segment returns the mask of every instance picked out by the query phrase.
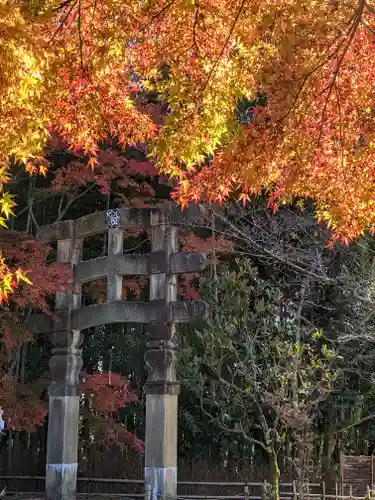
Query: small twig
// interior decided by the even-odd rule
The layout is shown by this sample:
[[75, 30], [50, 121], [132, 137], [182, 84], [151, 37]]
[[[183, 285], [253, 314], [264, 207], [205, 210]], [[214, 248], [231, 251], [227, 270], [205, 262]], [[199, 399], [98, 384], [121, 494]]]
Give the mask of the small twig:
[[198, 56], [200, 53], [200, 51], [199, 46], [197, 40], [197, 30], [199, 19], [199, 11], [200, 7], [199, 0], [195, 0], [195, 15], [193, 29], [193, 45], [196, 50]]
[[83, 192], [76, 196], [74, 196], [67, 202], [65, 207], [54, 222], [54, 223], [58, 222], [63, 218], [70, 207], [73, 203], [82, 197], [89, 192], [92, 188], [96, 186], [96, 184], [92, 182]]
[[231, 27], [220, 52], [215, 61], [208, 75], [206, 80], [200, 90], [200, 95], [204, 92], [207, 87], [209, 82], [217, 67], [219, 62], [223, 55], [231, 37], [234, 31], [238, 21], [245, 7], [247, 0], [241, 0], [241, 3]]
[[59, 203], [58, 212], [58, 216], [60, 216], [62, 212], [63, 202], [65, 197], [65, 193], [62, 193]]
[[358, 7], [356, 11], [355, 18], [351, 29], [349, 33], [347, 41], [343, 49], [342, 53], [338, 59], [336, 67], [334, 72], [332, 78], [331, 82], [328, 88], [328, 92], [322, 114], [320, 131], [317, 143], [319, 144], [323, 133], [323, 126], [325, 119], [326, 112], [328, 105], [329, 99], [331, 95], [342, 64], [349, 49], [357, 31], [357, 29], [360, 23], [365, 5], [365, 0], [360, 0]]
[[370, 27], [365, 21], [361, 20], [361, 25], [362, 23], [364, 27], [365, 26], [371, 33], [375, 35], [375, 30]]
[[172, 0], [166, 4], [156, 15], [154, 15], [148, 23], [138, 31], [138, 35], [140, 33], [142, 33], [148, 29], [154, 22], [157, 19], [165, 13], [176, 1], [177, 0]]
[[375, 9], [365, 1], [364, 4], [367, 9], [374, 15], [375, 15]]
[[366, 422], [375, 418], [375, 413], [365, 417], [358, 422], [351, 424], [336, 431], [337, 434], [343, 432], [344, 432], [352, 428], [362, 424]]
[[[302, 84], [300, 86], [294, 99], [293, 103], [289, 109], [277, 122], [281, 122], [292, 112], [295, 107], [304, 88], [311, 76], [319, 70], [336, 56], [342, 45], [345, 42], [342, 40], [335, 49], [332, 53], [328, 54], [328, 56], [319, 64], [305, 75], [302, 80]], [[338, 35], [327, 50], [342, 36]], [[348, 23], [349, 25], [353, 21], [355, 17], [355, 12]]]
[[344, 166], [344, 157], [343, 136], [343, 123], [342, 119], [341, 102], [341, 98], [338, 86], [338, 81], [336, 81], [335, 84], [335, 88], [336, 92], [338, 109], [339, 113], [340, 120], [339, 121], [339, 139], [341, 155], [341, 161], [342, 169]]
[[81, 0], [78, 0], [78, 31], [79, 41], [80, 61], [80, 65], [82, 72], [82, 74], [85, 74], [85, 70], [83, 60], [83, 52], [84, 38], [82, 34], [82, 28], [81, 7]]
[[39, 226], [36, 220], [35, 216], [33, 212], [33, 207], [31, 207], [30, 212], [30, 216], [34, 224], [36, 229], [40, 228], [39, 227]]
[[52, 10], [52, 12], [57, 12], [70, 4], [74, 0], [65, 0]]
[[62, 21], [61, 22], [59, 26], [49, 41], [48, 44], [50, 44], [61, 30], [66, 22], [71, 13], [76, 5], [78, 0], [74, 0], [69, 10]]

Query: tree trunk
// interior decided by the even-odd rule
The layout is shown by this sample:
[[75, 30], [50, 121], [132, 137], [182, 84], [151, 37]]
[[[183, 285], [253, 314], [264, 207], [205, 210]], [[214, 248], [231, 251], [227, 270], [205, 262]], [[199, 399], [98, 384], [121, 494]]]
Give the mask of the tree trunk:
[[328, 484], [332, 478], [331, 463], [334, 445], [334, 439], [331, 433], [329, 428], [326, 428], [324, 434], [323, 446], [322, 469], [322, 474], [323, 480]]
[[280, 500], [279, 491], [279, 485], [280, 471], [278, 463], [278, 458], [276, 453], [273, 450], [269, 455], [269, 468], [268, 475], [266, 496], [267, 500]]

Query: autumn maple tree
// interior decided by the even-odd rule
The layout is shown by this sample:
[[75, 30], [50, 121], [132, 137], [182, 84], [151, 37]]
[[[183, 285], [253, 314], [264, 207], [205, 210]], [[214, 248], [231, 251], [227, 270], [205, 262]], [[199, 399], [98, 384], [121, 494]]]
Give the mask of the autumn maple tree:
[[[150, 142], [160, 170], [176, 180], [175, 198], [183, 205], [190, 200], [221, 201], [234, 192], [245, 202], [257, 192], [268, 192], [272, 207], [295, 198], [313, 198], [316, 203], [316, 216], [334, 229], [334, 237], [348, 242], [368, 228], [375, 229], [373, 186], [375, 178], [374, 161], [374, 75], [372, 59], [374, 45], [375, 9], [365, 0], [350, 0], [344, 3], [333, 0], [194, 0], [104, 1], [86, 0], [0, 0], [0, 173], [3, 215], [7, 215], [10, 199], [4, 189], [13, 165], [21, 162], [29, 173], [45, 173], [48, 165], [43, 152], [52, 132], [60, 134], [72, 150], [86, 153], [88, 165], [96, 168], [100, 143], [111, 136], [123, 145]], [[151, 90], [169, 107], [164, 120], [156, 125], [141, 98]], [[4, 266], [1, 271], [2, 281], [10, 274]]]
[[0, 232], [0, 248], [10, 264], [4, 281], [7, 283], [8, 275], [17, 276], [19, 269], [30, 269], [28, 275], [33, 286], [21, 282], [11, 295], [10, 289], [1, 292], [10, 294], [0, 311], [0, 330], [1, 334], [0, 357], [0, 405], [4, 406], [8, 429], [34, 431], [38, 426], [42, 426], [48, 411], [46, 403], [41, 396], [50, 381], [44, 376], [30, 383], [25, 383], [23, 376], [19, 377], [17, 371], [20, 367], [21, 359], [25, 357], [27, 346], [35, 340], [25, 324], [25, 319], [32, 310], [39, 309], [45, 312], [49, 312], [48, 299], [50, 295], [62, 290], [71, 276], [68, 268], [61, 264], [48, 264], [46, 260], [52, 248], [43, 246], [30, 235], [19, 231], [8, 230]]
[[[94, 170], [81, 157], [63, 149], [63, 142], [54, 134], [50, 140], [46, 151], [52, 164], [45, 178], [40, 176], [32, 179], [19, 168], [20, 177], [13, 185], [19, 201], [19, 217], [11, 221], [15, 228], [0, 230], [0, 248], [8, 266], [8, 276], [14, 276], [15, 284], [10, 283], [0, 310], [0, 379], [0, 406], [4, 407], [7, 430], [33, 432], [44, 425], [48, 410], [46, 393], [50, 380], [48, 365], [44, 356], [47, 337], [35, 335], [27, 328], [27, 318], [37, 310], [53, 315], [53, 295], [66, 288], [71, 278], [71, 271], [67, 265], [55, 263], [56, 256], [54, 247], [43, 245], [32, 235], [40, 225], [79, 215], [84, 215], [95, 207], [107, 206], [110, 202], [137, 207], [155, 203], [156, 199], [152, 181], [156, 174], [154, 162], [149, 160], [145, 161], [142, 148], [133, 151], [127, 156], [117, 149], [108, 147], [99, 151], [97, 158], [98, 164]], [[137, 403], [134, 388], [126, 377], [112, 371], [105, 371], [98, 365], [91, 371], [82, 373], [82, 388], [88, 410], [84, 412], [90, 426], [90, 432], [95, 432], [103, 444], [110, 445], [115, 442], [122, 447], [142, 450], [143, 443], [126, 426], [121, 418], [121, 411], [132, 402]], [[83, 300], [89, 303], [106, 299], [106, 283], [97, 282], [83, 287]], [[95, 251], [108, 252], [103, 240], [99, 234], [90, 244], [84, 245], [83, 258], [93, 258]], [[124, 299], [129, 293], [138, 298], [142, 288], [142, 280], [124, 279]], [[124, 236], [126, 251], [131, 251], [133, 246], [138, 249], [147, 235], [134, 233]], [[27, 277], [23, 276], [20, 269], [28, 269]], [[33, 358], [33, 367], [28, 366], [28, 361]], [[33, 285], [22, 283], [22, 277]], [[17, 282], [17, 277], [20, 283], [18, 287], [11, 289]]]

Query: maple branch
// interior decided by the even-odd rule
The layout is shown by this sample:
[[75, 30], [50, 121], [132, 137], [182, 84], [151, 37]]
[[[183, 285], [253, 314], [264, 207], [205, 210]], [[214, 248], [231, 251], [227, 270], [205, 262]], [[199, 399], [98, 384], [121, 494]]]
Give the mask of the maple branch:
[[48, 44], [50, 44], [61, 30], [66, 22], [71, 13], [76, 5], [78, 1], [79, 0], [74, 0], [69, 10], [64, 18], [55, 32], [52, 37], [49, 41]]
[[83, 62], [83, 44], [84, 44], [82, 32], [82, 28], [81, 7], [81, 0], [78, 0], [78, 31], [79, 41], [80, 61], [80, 65], [83, 76], [86, 73]]
[[78, 194], [80, 195], [72, 196], [70, 200], [67, 201], [66, 205], [59, 215], [57, 219], [53, 222], [55, 223], [58, 222], [63, 218], [70, 207], [73, 203], [82, 197], [89, 192], [92, 188], [96, 186], [96, 183], [91, 183], [82, 193]]
[[18, 347], [16, 351], [12, 354], [11, 359], [11, 361], [8, 370], [8, 376], [12, 377], [17, 374], [18, 371], [17, 366], [19, 362], [20, 351], [20, 347]]
[[[86, 194], [97, 185], [94, 181], [93, 183], [89, 184], [87, 188], [85, 188], [82, 192], [76, 195], [74, 193], [67, 202], [66, 207], [62, 208], [63, 203], [65, 194], [63, 193], [59, 201], [58, 216], [54, 223], [58, 222], [64, 217], [66, 213], [73, 203], [82, 197]], [[32, 203], [27, 203], [29, 204], [16, 213], [18, 217], [27, 211], [30, 210], [31, 206], [45, 201], [52, 196], [54, 197], [60, 194], [58, 193], [49, 193], [46, 197], [42, 197], [36, 200], [34, 199]], [[36, 227], [40, 227], [35, 218], [35, 215], [32, 210], [30, 215]]]
[[132, 252], [140, 247], [149, 240], [148, 239], [147, 237], [140, 242], [134, 246], [123, 251], [124, 255], [126, 253]]
[[365, 1], [364, 4], [367, 9], [374, 15], [375, 15], [375, 9]]
[[365, 21], [361, 20], [361, 24], [363, 24], [371, 33], [375, 35], [375, 30], [370, 27]]
[[60, 216], [62, 212], [63, 202], [65, 195], [65, 193], [62, 193], [59, 203], [58, 211], [58, 215]]
[[199, 11], [200, 7], [199, 0], [195, 0], [195, 15], [193, 29], [193, 46], [194, 46], [196, 50], [198, 55], [200, 55], [200, 50], [197, 41], [197, 31], [199, 16]]
[[65, 0], [52, 10], [52, 12], [57, 12], [70, 4], [74, 0]]
[[141, 33], [147, 30], [154, 22], [156, 20], [168, 10], [176, 1], [177, 0], [172, 0], [164, 6], [158, 13], [154, 15], [148, 23], [142, 28], [137, 32], [140, 33]]
[[342, 53], [338, 60], [329, 88], [324, 107], [322, 114], [320, 130], [318, 140], [319, 145], [323, 132], [323, 126], [324, 122], [329, 99], [331, 95], [337, 78], [342, 64], [353, 40], [356, 33], [362, 17], [365, 5], [365, 0], [360, 0], [355, 14], [355, 18]]
[[238, 21], [247, 2], [247, 0], [242, 0], [241, 3], [226, 39], [218, 56], [215, 61], [209, 73], [205, 82], [200, 90], [200, 95], [204, 92], [212, 76], [216, 69], [219, 62], [222, 57], [232, 35], [234, 31]]
[[33, 189], [35, 181], [35, 177], [31, 177], [29, 178], [28, 187], [28, 200], [29, 212], [27, 217], [26, 226], [26, 233], [30, 233], [31, 225], [31, 213], [33, 205], [34, 196], [33, 195]]
[[342, 169], [344, 166], [344, 155], [343, 136], [343, 132], [341, 104], [341, 97], [339, 91], [338, 85], [338, 81], [336, 81], [335, 84], [336, 93], [337, 97], [337, 102], [340, 119], [339, 132], [339, 141], [341, 153], [341, 161]]
[[31, 205], [30, 212], [30, 216], [37, 230], [39, 227], [39, 226], [37, 222], [33, 211], [33, 207]]
[[[343, 39], [338, 45], [333, 52], [328, 54], [327, 58], [325, 59], [319, 64], [305, 75], [302, 79], [302, 83], [298, 90], [295, 98], [292, 105], [289, 109], [276, 123], [281, 123], [291, 113], [295, 107], [304, 88], [308, 81], [311, 76], [324, 66], [337, 55], [337, 54], [344, 42]], [[338, 35], [332, 43], [327, 49], [326, 52], [330, 49], [335, 42], [342, 36]], [[355, 18], [356, 14], [354, 13], [347, 24], [350, 25]]]
[[92, 29], [94, 17], [97, 7], [97, 0], [94, 0], [93, 8], [92, 13], [91, 20], [90, 29], [89, 31], [93, 30]]

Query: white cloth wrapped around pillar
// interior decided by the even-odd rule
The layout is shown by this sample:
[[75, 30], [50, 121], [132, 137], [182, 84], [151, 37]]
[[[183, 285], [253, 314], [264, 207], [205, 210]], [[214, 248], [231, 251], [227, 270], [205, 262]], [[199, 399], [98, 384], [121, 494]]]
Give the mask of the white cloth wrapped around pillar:
[[177, 485], [177, 467], [155, 468], [157, 467], [145, 467], [145, 483], [151, 487], [151, 500], [160, 500], [161, 497], [168, 498], [176, 498], [176, 492], [169, 490], [170, 486], [174, 487], [174, 485]]
[[0, 405], [0, 432], [1, 434], [4, 429], [5, 425], [5, 423], [3, 419], [4, 410], [3, 409]]

